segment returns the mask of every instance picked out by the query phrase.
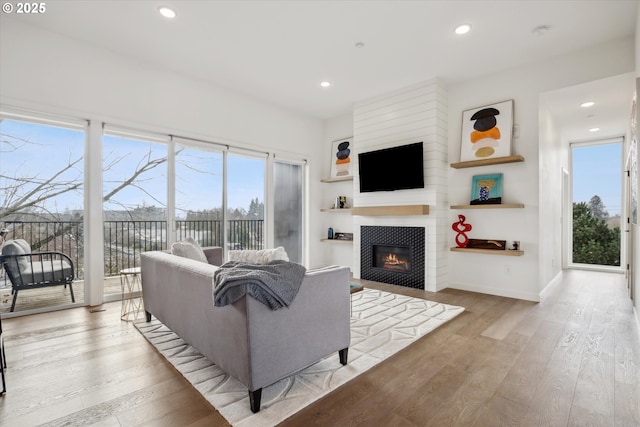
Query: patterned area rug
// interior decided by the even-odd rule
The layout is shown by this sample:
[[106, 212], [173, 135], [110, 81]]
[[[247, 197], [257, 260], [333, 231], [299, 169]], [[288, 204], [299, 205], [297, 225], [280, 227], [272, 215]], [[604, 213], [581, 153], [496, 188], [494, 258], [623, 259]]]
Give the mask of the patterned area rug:
[[143, 320], [135, 323], [136, 327], [224, 417], [233, 426], [273, 426], [360, 374], [366, 371], [415, 341], [463, 312], [465, 308], [369, 289], [352, 294], [351, 345], [349, 349], [348, 365], [342, 366], [339, 362], [337, 352], [292, 376], [263, 389], [261, 411], [254, 415], [250, 410], [247, 388], [238, 381], [227, 375], [156, 319], [148, 323]]

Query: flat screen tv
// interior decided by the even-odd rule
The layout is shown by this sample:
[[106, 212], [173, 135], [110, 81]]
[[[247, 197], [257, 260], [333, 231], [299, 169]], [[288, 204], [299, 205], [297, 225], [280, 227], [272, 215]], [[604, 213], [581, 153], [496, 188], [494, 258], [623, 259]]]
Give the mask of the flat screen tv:
[[394, 191], [407, 189], [424, 188], [423, 142], [408, 144], [374, 151], [359, 153], [358, 157], [359, 163], [359, 172], [360, 192]]

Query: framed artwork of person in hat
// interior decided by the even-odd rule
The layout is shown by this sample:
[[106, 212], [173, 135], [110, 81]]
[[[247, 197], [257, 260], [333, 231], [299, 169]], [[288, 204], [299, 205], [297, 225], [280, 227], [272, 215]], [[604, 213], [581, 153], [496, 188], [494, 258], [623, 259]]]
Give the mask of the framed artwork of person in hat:
[[460, 162], [511, 156], [513, 117], [513, 99], [463, 111], [462, 120], [461, 147]]

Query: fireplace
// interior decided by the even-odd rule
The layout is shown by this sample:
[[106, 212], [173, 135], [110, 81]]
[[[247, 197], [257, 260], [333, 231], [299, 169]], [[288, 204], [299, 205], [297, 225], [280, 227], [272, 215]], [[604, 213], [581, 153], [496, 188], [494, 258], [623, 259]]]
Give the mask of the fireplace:
[[361, 226], [361, 278], [364, 279], [414, 288], [425, 289], [425, 229], [420, 227]]
[[400, 246], [378, 245], [374, 244], [372, 249], [373, 251], [373, 268], [391, 271], [407, 273], [411, 272], [411, 248], [407, 246]]

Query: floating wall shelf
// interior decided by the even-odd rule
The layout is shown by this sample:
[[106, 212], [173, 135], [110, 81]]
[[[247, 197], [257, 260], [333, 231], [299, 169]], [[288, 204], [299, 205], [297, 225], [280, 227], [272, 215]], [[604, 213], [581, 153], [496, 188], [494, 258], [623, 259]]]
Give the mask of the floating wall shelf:
[[330, 239], [324, 238], [326, 239], [321, 239], [322, 242], [348, 243], [353, 243], [353, 240], [341, 239]]
[[454, 205], [450, 206], [450, 209], [497, 209], [520, 208], [524, 208], [524, 204], [514, 203], [506, 203], [504, 204], [492, 204], [470, 205]]
[[395, 206], [372, 206], [354, 207], [351, 209], [352, 215], [369, 216], [398, 216], [421, 215], [429, 215], [429, 205], [397, 205]]
[[524, 255], [524, 251], [518, 250], [497, 250], [485, 249], [465, 248], [453, 247], [449, 250], [456, 252], [466, 252], [475, 253], [496, 255], [509, 256], [520, 256]]
[[516, 155], [512, 156], [509, 156], [478, 160], [459, 162], [450, 164], [451, 167], [457, 169], [473, 167], [492, 165], [509, 163], [522, 162], [524, 161], [524, 157], [520, 155]]
[[323, 212], [340, 213], [345, 212], [351, 212], [351, 208], [343, 208], [339, 209], [333, 208], [325, 208], [320, 211]]
[[344, 176], [346, 177], [327, 178], [321, 179], [321, 182], [324, 183], [332, 183], [346, 181], [353, 181], [353, 176]]

